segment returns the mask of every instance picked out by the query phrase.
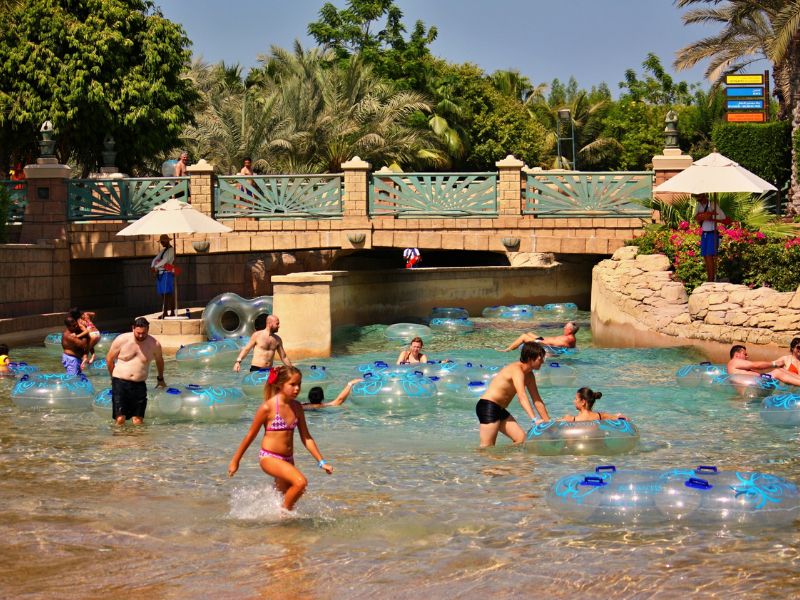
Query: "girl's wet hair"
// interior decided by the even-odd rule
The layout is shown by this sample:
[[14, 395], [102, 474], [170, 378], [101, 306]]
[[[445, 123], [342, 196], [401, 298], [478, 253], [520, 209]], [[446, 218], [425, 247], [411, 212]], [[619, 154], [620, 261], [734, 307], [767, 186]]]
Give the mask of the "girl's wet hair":
[[800, 337], [796, 337], [791, 340], [790, 345], [790, 350], [792, 351], [794, 350], [796, 346], [800, 345]]
[[421, 346], [424, 346], [424, 343], [421, 337], [415, 337], [411, 340], [410, 344], [412, 344], [416, 342], [419, 342]]
[[587, 387], [581, 387], [577, 392], [580, 398], [584, 400], [587, 404], [588, 409], [591, 410], [596, 400], [602, 397], [602, 392], [596, 392]]
[[284, 365], [280, 367], [273, 367], [264, 389], [264, 399], [267, 400], [273, 396], [279, 391], [283, 384], [290, 380], [295, 374], [300, 376], [302, 382], [302, 374], [300, 370], [294, 366], [290, 367]]

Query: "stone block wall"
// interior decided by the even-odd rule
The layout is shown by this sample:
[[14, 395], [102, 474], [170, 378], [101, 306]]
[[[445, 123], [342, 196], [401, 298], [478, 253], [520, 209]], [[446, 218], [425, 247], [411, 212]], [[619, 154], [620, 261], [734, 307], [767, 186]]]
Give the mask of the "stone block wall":
[[668, 258], [663, 255], [638, 255], [637, 247], [624, 247], [615, 252], [611, 259], [601, 261], [594, 268], [592, 278], [592, 318], [606, 324], [631, 325], [636, 328], [671, 337], [678, 343], [682, 340], [713, 341], [725, 344], [741, 343], [745, 344], [787, 346], [790, 339], [800, 333], [800, 291], [782, 293], [768, 288], [751, 289], [746, 286], [727, 283], [704, 283], [688, 295], [682, 283], [673, 281]]
[[[65, 241], [54, 240], [48, 242], [42, 241], [37, 244], [8, 244], [0, 245], [0, 327], [0, 333], [5, 333], [25, 327], [39, 327], [43, 326], [39, 315], [62, 313], [70, 307], [70, 271], [69, 250]], [[29, 315], [38, 315], [33, 321], [22, 321], [14, 322], [15, 318]], [[62, 321], [63, 317], [55, 316], [55, 322]]]

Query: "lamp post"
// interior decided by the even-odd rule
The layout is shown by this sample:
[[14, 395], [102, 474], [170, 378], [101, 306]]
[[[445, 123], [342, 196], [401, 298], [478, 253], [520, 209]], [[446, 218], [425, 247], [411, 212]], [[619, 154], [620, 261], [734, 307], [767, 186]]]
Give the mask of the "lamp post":
[[[575, 164], [575, 148], [574, 125], [571, 117], [571, 113], [570, 109], [565, 107], [557, 110], [557, 147], [559, 168], [562, 167], [563, 156], [561, 150], [561, 144], [562, 140], [571, 141], [571, 165], [574, 170]], [[569, 129], [569, 136], [565, 138], [565, 128], [568, 123]], [[568, 168], [570, 163], [567, 163]]]

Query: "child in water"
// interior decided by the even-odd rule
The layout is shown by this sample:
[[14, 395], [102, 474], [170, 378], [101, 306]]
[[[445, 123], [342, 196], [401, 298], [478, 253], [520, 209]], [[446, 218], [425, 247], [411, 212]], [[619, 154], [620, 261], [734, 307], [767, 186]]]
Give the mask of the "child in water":
[[309, 403], [302, 403], [303, 409], [322, 409], [322, 408], [339, 406], [344, 403], [349, 396], [353, 386], [363, 380], [360, 378], [349, 381], [335, 399], [330, 402], [324, 402], [324, 390], [320, 387], [312, 387], [309, 391], [308, 397]]
[[333, 467], [324, 460], [315, 442], [309, 433], [302, 406], [297, 400], [301, 386], [301, 372], [295, 367], [281, 366], [272, 370], [265, 386], [265, 400], [256, 412], [250, 429], [244, 438], [231, 461], [228, 468], [229, 477], [233, 477], [237, 470], [242, 457], [263, 426], [264, 433], [259, 454], [259, 462], [263, 471], [274, 478], [276, 489], [284, 495], [284, 509], [291, 510], [307, 488], [307, 479], [294, 465], [293, 447], [294, 429], [299, 428], [302, 443], [318, 462], [318, 466], [329, 474], [333, 473]]
[[92, 320], [96, 317], [96, 313], [89, 311], [80, 311], [74, 308], [70, 313], [76, 320], [81, 329], [81, 333], [76, 336], [79, 338], [84, 338], [88, 337], [87, 349], [81, 364], [81, 369], [85, 369], [87, 364], [92, 364], [96, 358], [94, 349], [101, 337], [101, 333]]
[[9, 372], [9, 367], [10, 359], [8, 355], [9, 353], [9, 347], [5, 344], [0, 343], [0, 373], [5, 373]]
[[594, 391], [587, 387], [582, 387], [576, 393], [574, 403], [575, 407], [578, 411], [578, 415], [566, 415], [561, 419], [562, 421], [577, 422], [589, 421], [607, 419], [627, 419], [622, 413], [612, 414], [592, 411], [595, 401], [602, 397], [602, 393]]

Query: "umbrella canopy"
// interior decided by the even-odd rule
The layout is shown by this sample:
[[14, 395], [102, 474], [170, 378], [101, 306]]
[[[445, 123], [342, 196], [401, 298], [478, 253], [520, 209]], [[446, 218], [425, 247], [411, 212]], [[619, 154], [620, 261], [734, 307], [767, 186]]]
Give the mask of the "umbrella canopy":
[[653, 191], [657, 193], [678, 193], [693, 194], [735, 192], [763, 193], [776, 190], [776, 187], [746, 169], [727, 157], [715, 152], [695, 162], [690, 166], [665, 182], [655, 187]]
[[150, 212], [116, 234], [122, 236], [171, 234], [182, 233], [221, 233], [233, 231], [232, 229], [199, 212], [187, 204], [173, 198], [156, 207]]

